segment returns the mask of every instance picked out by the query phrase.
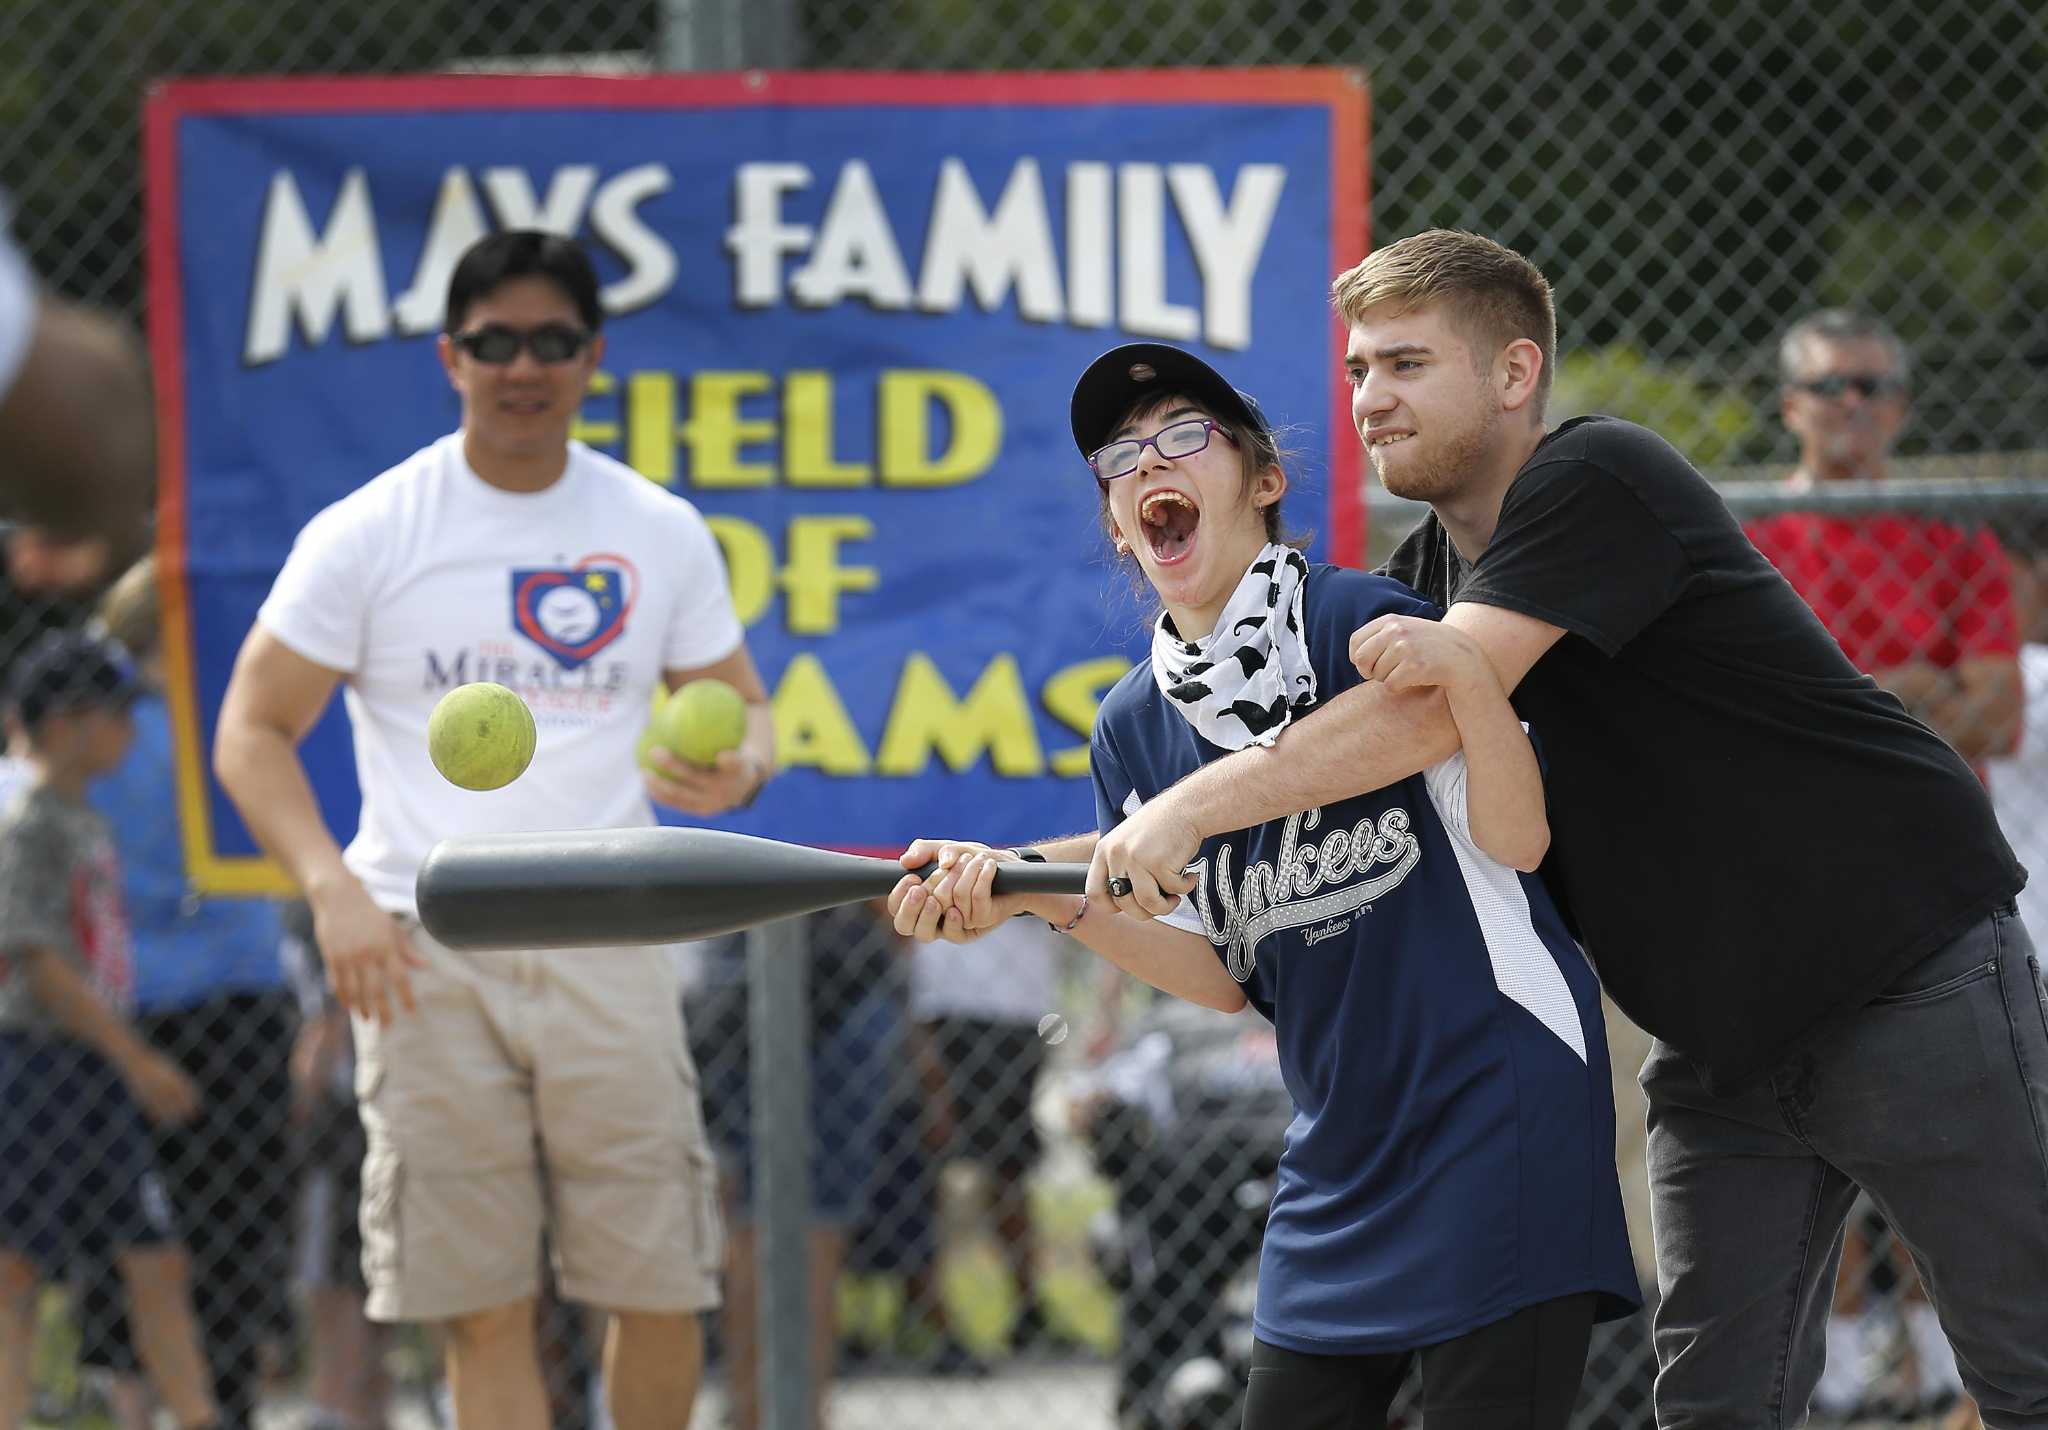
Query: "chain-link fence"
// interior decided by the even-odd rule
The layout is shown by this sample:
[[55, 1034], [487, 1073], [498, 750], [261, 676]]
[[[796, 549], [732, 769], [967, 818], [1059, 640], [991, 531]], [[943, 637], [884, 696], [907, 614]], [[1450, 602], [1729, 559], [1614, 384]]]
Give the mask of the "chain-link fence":
[[[1558, 406], [1643, 419], [1717, 474], [1760, 477], [1818, 452], [1827, 412], [1898, 403], [1896, 476], [1887, 490], [1731, 488], [1753, 532], [1855, 657], [1982, 767], [2021, 858], [2048, 837], [2048, 734], [2027, 731], [2048, 707], [2047, 504], [2024, 479], [2047, 475], [2048, 21], [2028, 3], [1547, 3], [1510, 9], [1458, 0], [1394, 7], [1301, 0], [1153, 5], [895, 0], [588, 0], [584, 3], [178, 0], [93, 6], [0, 0], [0, 185], [17, 201], [16, 234], [56, 288], [140, 315], [138, 114], [146, 84], [173, 75], [557, 68], [608, 71], [748, 63], [871, 69], [1348, 63], [1371, 77], [1374, 239], [1450, 224], [1489, 232], [1534, 257], [1557, 285], [1562, 327]], [[1264, 1199], [1286, 1114], [1268, 1030], [1106, 984], [1077, 947], [1022, 929], [989, 968], [904, 949], [858, 911], [808, 923], [812, 1265], [836, 1269], [812, 1346], [834, 1426], [1232, 1425]], [[38, 1069], [6, 1101], [43, 1119], [29, 1134], [91, 1160], [153, 1152], [188, 1261], [81, 1253], [36, 1303], [35, 1414], [51, 1424], [143, 1423], [135, 1355], [191, 1317], [223, 1404], [280, 1425], [425, 1424], [446, 1414], [432, 1332], [376, 1330], [365, 1321], [354, 1221], [362, 1147], [349, 1092], [347, 1024], [322, 1004], [308, 933], [271, 913], [199, 901], [183, 890], [161, 706], [142, 701], [132, 768], [107, 793], [136, 931], [135, 1026], [181, 1070], [199, 1113], [155, 1137], [73, 1121], [77, 1071]], [[1841, 1420], [1938, 1415], [1957, 1386], [1910, 1266], [1880, 1218], [1860, 1213], [1850, 1233], [1820, 1410]], [[751, 1295], [747, 993], [737, 950], [710, 945], [687, 952], [688, 1019], [710, 1128], [725, 1157], [734, 1302]], [[80, 620], [113, 574], [9, 534], [0, 658], [14, 664], [36, 632]], [[1781, 372], [1778, 342], [1794, 315], [1845, 304], [1881, 315], [1910, 351], [1910, 404], [1866, 363]], [[1584, 1383], [1583, 1425], [1644, 1425], [1652, 1360], [1641, 1318], [1600, 1330]], [[559, 1425], [593, 1423], [599, 1344], [579, 1308], [552, 1305], [540, 1340]], [[711, 1374], [696, 1424], [746, 1423], [730, 1392], [757, 1351], [741, 1317], [715, 1317]], [[1618, 1075], [1622, 1165], [1644, 1263], [1639, 1102]], [[154, 620], [131, 592], [112, 623], [146, 654]], [[1376, 549], [1405, 522], [1399, 503], [1374, 505]], [[7, 1364], [28, 1353], [24, 1326], [8, 1320]], [[310, 970], [296, 998], [280, 943]], [[155, 1096], [177, 1100], [180, 1077], [158, 1066]], [[137, 1204], [119, 1213], [146, 1228], [167, 1208]], [[1615, 1028], [1616, 1066], [1630, 1068], [1631, 1029]]]
[[819, 68], [951, 68], [1334, 63], [1363, 67], [1373, 87], [1373, 232], [1380, 242], [1438, 224], [1478, 228], [1529, 254], [1558, 285], [1567, 402], [1649, 418], [1707, 466], [1790, 457], [1773, 414], [1774, 344], [1787, 318], [1811, 307], [1856, 302], [1888, 317], [1915, 353], [1917, 414], [1905, 450], [1947, 453], [2040, 447], [2048, 402], [2048, 147], [2048, 21], [2028, 3], [1773, 4], [1736, 0], [1670, 6], [1627, 0], [1503, 7], [1453, 0], [1398, 7], [1299, 0], [1159, 5], [977, 3], [973, 0], [787, 0], [771, 7], [724, 0], [595, 0], [587, 4], [356, 0], [345, 5], [232, 0], [105, 7], [15, 0], [0, 8], [0, 177], [21, 204], [20, 229], [44, 273], [66, 290], [136, 308], [141, 284], [137, 117], [144, 86], [164, 76], [545, 67], [602, 70], [767, 61]]
[[[808, 968], [800, 1044], [808, 1065], [810, 1264], [820, 1286], [808, 1343], [832, 1426], [1234, 1426], [1263, 1219], [1290, 1107], [1267, 1024], [1149, 995], [1034, 921], [1015, 921], [972, 951], [905, 945], [866, 907], [806, 919], [796, 938]], [[83, 1163], [83, 1181], [8, 1183], [63, 1208], [41, 1251], [62, 1250], [36, 1311], [35, 1414], [43, 1424], [143, 1424], [137, 1309], [152, 1304], [124, 1257], [74, 1242], [166, 1227], [189, 1252], [189, 1282], [158, 1266], [198, 1334], [222, 1402], [273, 1425], [428, 1424], [449, 1414], [432, 1330], [374, 1328], [365, 1318], [357, 1212], [365, 1140], [354, 1110], [348, 1023], [326, 998], [304, 911], [201, 899], [184, 891], [163, 704], [148, 694], [135, 706], [136, 746], [91, 795], [115, 833], [135, 947], [131, 996], [141, 1040], [183, 1070], [199, 1110], [142, 1138], [83, 1113], [94, 1089], [8, 1053], [9, 1161], [33, 1154]], [[1780, 483], [1728, 485], [1730, 501], [1848, 648], [1981, 767], [2023, 860], [2048, 836], [2048, 585], [2048, 497], [2032, 482], [1901, 479], [1800, 493]], [[686, 1020], [710, 1137], [719, 1154], [731, 1258], [698, 1425], [755, 1424], [733, 1398], [757, 1366], [753, 1079], [787, 1080], [787, 1053], [755, 1067], [746, 949], [738, 938], [679, 949]], [[1851, 1223], [1818, 1412], [1839, 1421], [1934, 1423], [1960, 1387], [1909, 1260], [1879, 1216], [1864, 1208]], [[155, 638], [146, 567], [97, 600], [41, 586], [35, 533], [7, 534], [9, 668], [95, 609], [148, 662]], [[1647, 1424], [1653, 1361], [1641, 1316], [1597, 1330], [1577, 1423], [1617, 1427]], [[541, 1311], [541, 1349], [558, 1425], [599, 1425], [599, 1328], [584, 1310], [550, 1299]], [[1636, 1068], [1647, 1041], [1609, 1009], [1622, 1176], [1642, 1277], [1653, 1285]], [[121, 1168], [153, 1153], [166, 1207], [119, 1192]], [[1382, 498], [1375, 518], [1395, 527], [1410, 513]], [[18, 760], [6, 766], [10, 799], [31, 776]], [[144, 1090], [167, 1075], [126, 1069], [150, 1109]]]

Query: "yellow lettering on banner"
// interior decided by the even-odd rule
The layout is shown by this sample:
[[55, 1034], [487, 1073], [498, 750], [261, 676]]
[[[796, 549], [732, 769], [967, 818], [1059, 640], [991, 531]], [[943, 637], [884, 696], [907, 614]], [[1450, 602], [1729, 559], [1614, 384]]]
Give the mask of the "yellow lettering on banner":
[[[773, 416], [743, 417], [742, 402], [776, 391], [776, 375], [760, 371], [699, 371], [689, 376], [689, 417], [678, 425], [678, 375], [661, 371], [633, 371], [623, 382], [608, 372], [593, 373], [589, 397], [617, 397], [620, 415], [615, 421], [578, 414], [570, 435], [595, 447], [621, 448], [624, 462], [651, 480], [673, 487], [679, 474], [677, 444], [687, 448], [690, 485], [716, 489], [767, 487], [780, 480], [796, 488], [847, 489], [882, 484], [913, 489], [959, 485], [985, 473], [999, 455], [1005, 430], [1002, 409], [992, 389], [967, 373], [920, 369], [883, 371], [877, 381], [877, 460], [845, 460], [834, 451], [833, 374], [820, 370], [797, 370], [781, 379], [780, 411]], [[943, 415], [944, 450], [933, 452]]]
[[743, 626], [754, 624], [764, 612], [776, 588], [775, 552], [766, 533], [753, 523], [730, 516], [715, 515], [706, 517], [706, 523], [721, 546], [736, 613]]
[[[880, 381], [878, 407], [881, 481], [888, 486], [938, 487], [963, 483], [986, 472], [1000, 450], [1003, 433], [1003, 412], [992, 390], [968, 374], [933, 370], [896, 370], [884, 372]], [[946, 451], [933, 458], [931, 408], [934, 401], [945, 406], [950, 420], [950, 438]]]
[[779, 580], [787, 596], [787, 624], [790, 631], [800, 635], [821, 635], [837, 630], [839, 623], [839, 593], [873, 590], [879, 585], [879, 574], [873, 566], [840, 566], [838, 558], [842, 540], [866, 540], [874, 535], [874, 525], [868, 518], [856, 515], [796, 517], [789, 525], [788, 562]]
[[[570, 428], [569, 437], [592, 446], [608, 446], [618, 441], [620, 429], [618, 422], [592, 419], [585, 416], [580, 409]], [[600, 370], [593, 372], [587, 390], [587, 396], [602, 397], [608, 396], [616, 390], [616, 379], [609, 373]]]
[[676, 423], [675, 408], [676, 380], [670, 372], [633, 372], [627, 382], [625, 463], [663, 486], [674, 486], [676, 473], [675, 454]]
[[784, 387], [785, 473], [789, 485], [805, 487], [856, 487], [870, 484], [874, 475], [871, 465], [838, 461], [833, 454], [833, 396], [831, 375], [822, 371], [800, 371], [787, 374]]
[[1007, 776], [1034, 776], [1043, 772], [1044, 760], [1014, 655], [1002, 654], [991, 660], [964, 700], [958, 699], [931, 659], [921, 652], [912, 652], [904, 665], [878, 755], [877, 770], [886, 776], [922, 773], [935, 749], [949, 769], [957, 773], [971, 767], [986, 749], [996, 773]]
[[772, 390], [773, 382], [769, 374], [758, 372], [699, 372], [691, 378], [691, 416], [678, 435], [689, 448], [691, 481], [695, 486], [717, 488], [768, 486], [776, 479], [773, 464], [742, 461], [741, 447], [775, 438], [778, 428], [773, 420], [743, 418], [739, 412], [742, 398]]
[[829, 775], [848, 776], [869, 773], [871, 759], [824, 667], [815, 655], [804, 653], [794, 657], [784, 671], [772, 698], [778, 764], [785, 768], [813, 767]]
[[1053, 752], [1049, 761], [1052, 772], [1059, 777], [1085, 776], [1090, 770], [1089, 747], [1084, 739], [1090, 735], [1100, 703], [1109, 688], [1129, 670], [1131, 662], [1122, 656], [1100, 657], [1063, 668], [1050, 677], [1041, 691], [1045, 707], [1056, 719], [1084, 737], [1083, 744]]

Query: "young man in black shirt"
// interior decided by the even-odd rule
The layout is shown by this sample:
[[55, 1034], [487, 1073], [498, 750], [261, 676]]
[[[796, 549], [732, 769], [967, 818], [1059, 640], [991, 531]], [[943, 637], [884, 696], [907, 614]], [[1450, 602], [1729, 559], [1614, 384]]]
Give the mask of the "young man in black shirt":
[[[1520, 256], [1477, 236], [1436, 230], [1379, 251], [1336, 281], [1356, 425], [1385, 488], [1433, 507], [1387, 569], [1449, 610], [1445, 618], [1480, 643], [1543, 743], [1553, 844], [1543, 872], [1615, 1001], [1658, 1039], [1645, 1068], [1659, 1276], [1657, 1418], [1661, 1426], [1774, 1426], [1801, 1422], [1824, 1358], [1823, 1328], [1846, 1216], [1859, 1184], [1873, 1194], [1914, 1254], [1987, 1426], [2048, 1426], [2048, 987], [2012, 900], [2025, 880], [1967, 763], [1848, 661], [1817, 618], [1750, 543], [1711, 486], [1673, 448], [1642, 427], [1601, 416], [1542, 426], [1556, 333], [1548, 283]], [[1090, 892], [1137, 916], [1164, 914], [1193, 883], [1182, 872], [1205, 837], [1389, 784], [1448, 755], [1457, 737], [1441, 697], [1367, 681], [1260, 747], [1206, 765], [1095, 842]], [[987, 891], [950, 889], [899, 902], [898, 923], [959, 938], [988, 917]], [[1383, 616], [1354, 635], [1351, 656], [1367, 676], [1400, 663], [1412, 618]], [[1075, 857], [1086, 844], [1042, 846], [1049, 857]]]

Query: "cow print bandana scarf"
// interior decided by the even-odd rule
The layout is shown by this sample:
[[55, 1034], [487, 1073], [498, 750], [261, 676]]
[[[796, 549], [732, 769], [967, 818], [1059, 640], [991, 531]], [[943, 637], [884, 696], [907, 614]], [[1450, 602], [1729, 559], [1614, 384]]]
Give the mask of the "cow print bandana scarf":
[[1268, 544], [1248, 569], [1209, 636], [1199, 642], [1182, 641], [1164, 612], [1156, 623], [1152, 647], [1152, 670], [1161, 691], [1203, 738], [1226, 751], [1273, 744], [1290, 720], [1316, 704], [1316, 683], [1305, 640], [1302, 612], [1308, 563], [1298, 550], [1279, 544]]

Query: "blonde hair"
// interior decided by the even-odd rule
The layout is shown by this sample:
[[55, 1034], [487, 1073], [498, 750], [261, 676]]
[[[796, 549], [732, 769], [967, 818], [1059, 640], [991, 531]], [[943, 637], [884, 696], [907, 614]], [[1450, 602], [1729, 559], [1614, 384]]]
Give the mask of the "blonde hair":
[[160, 641], [160, 608], [153, 555], [146, 555], [129, 567], [101, 598], [96, 612], [109, 633], [139, 659], [154, 652]]
[[1441, 303], [1452, 321], [1473, 343], [1475, 361], [1488, 362], [1495, 351], [1520, 338], [1537, 343], [1543, 355], [1534, 415], [1540, 418], [1555, 364], [1556, 320], [1550, 284], [1531, 261], [1489, 238], [1460, 230], [1436, 229], [1417, 234], [1371, 254], [1332, 281], [1331, 303], [1347, 323], [1356, 323], [1370, 310], [1388, 305], [1400, 313]]

